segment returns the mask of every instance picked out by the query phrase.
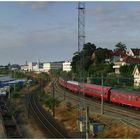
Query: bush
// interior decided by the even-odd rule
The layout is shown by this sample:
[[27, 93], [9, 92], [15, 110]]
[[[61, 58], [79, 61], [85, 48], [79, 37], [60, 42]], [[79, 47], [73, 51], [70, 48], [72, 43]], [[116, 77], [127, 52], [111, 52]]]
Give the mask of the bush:
[[11, 97], [14, 98], [19, 98], [20, 96], [20, 94], [16, 92], [12, 93], [11, 92]]

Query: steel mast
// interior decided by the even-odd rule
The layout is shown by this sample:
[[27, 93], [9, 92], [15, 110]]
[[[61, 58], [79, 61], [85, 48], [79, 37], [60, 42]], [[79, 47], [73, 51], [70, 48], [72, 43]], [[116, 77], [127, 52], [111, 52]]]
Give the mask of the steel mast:
[[[83, 81], [84, 75], [84, 71], [85, 71], [83, 66], [84, 62], [84, 56], [81, 52], [83, 47], [85, 43], [85, 2], [79, 2], [78, 5], [78, 54], [80, 54], [80, 59], [79, 74], [79, 82], [81, 82], [81, 83], [85, 81]], [[85, 111], [86, 109], [86, 121], [85, 119], [86, 123], [86, 138], [88, 138], [89, 134], [89, 107], [87, 106], [85, 110], [85, 102], [83, 102], [85, 101], [81, 102], [80, 107], [82, 106]], [[80, 84], [79, 86], [79, 94], [80, 92]], [[85, 96], [83, 92], [83, 97]], [[79, 108], [79, 105], [78, 106]]]

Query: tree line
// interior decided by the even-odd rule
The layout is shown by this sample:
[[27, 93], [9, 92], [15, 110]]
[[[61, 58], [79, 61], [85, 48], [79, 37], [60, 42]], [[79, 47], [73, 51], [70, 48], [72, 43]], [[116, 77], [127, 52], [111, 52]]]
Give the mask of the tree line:
[[[110, 61], [112, 58], [110, 54], [111, 54], [111, 51], [119, 51], [123, 53], [126, 53], [127, 49], [126, 45], [121, 42], [117, 43], [114, 50], [111, 50], [107, 48], [104, 48], [98, 47], [93, 43], [92, 43], [89, 42], [85, 44], [80, 52], [75, 52], [73, 56], [71, 65], [72, 67], [72, 71], [67, 73], [65, 72], [61, 72], [60, 75], [66, 79], [77, 80], [82, 80], [83, 82], [87, 82], [87, 77], [100, 77], [103, 75], [105, 78], [106, 76], [106, 85], [108, 84], [116, 84], [121, 81], [123, 81], [123, 80], [109, 80], [109, 78], [112, 79], [110, 78], [118, 79], [119, 76], [114, 74], [113, 64], [112, 61]], [[122, 66], [120, 69], [120, 77], [123, 77], [124, 79], [129, 77], [132, 78], [132, 72], [134, 68], [134, 64], [129, 64], [131, 65]], [[131, 81], [129, 84], [130, 85], [133, 83], [132, 80]], [[95, 80], [94, 78], [94, 81], [100, 81], [102, 80]], [[126, 83], [126, 80], [123, 82]], [[99, 82], [100, 85], [101, 82]], [[113, 82], [115, 81], [115, 83]]]

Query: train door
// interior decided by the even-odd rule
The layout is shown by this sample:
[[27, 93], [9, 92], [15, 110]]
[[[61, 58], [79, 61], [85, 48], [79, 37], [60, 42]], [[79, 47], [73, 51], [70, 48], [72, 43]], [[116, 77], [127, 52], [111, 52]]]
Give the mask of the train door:
[[106, 89], [106, 96], [107, 102], [110, 102], [111, 88], [110, 87], [107, 91]]

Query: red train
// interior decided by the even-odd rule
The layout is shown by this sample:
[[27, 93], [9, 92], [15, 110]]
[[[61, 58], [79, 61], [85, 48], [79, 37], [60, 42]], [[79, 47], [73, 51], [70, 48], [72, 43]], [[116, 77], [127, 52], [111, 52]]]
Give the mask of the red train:
[[82, 83], [80, 83], [76, 81], [66, 81], [61, 78], [59, 78], [59, 84], [64, 87], [76, 93], [79, 91], [81, 92], [79, 93], [84, 93], [86, 95], [95, 97], [99, 99], [101, 98], [103, 92], [103, 95], [104, 101], [112, 102], [125, 105], [131, 106], [135, 107], [140, 108], [140, 92], [126, 92], [120, 89], [121, 90], [117, 89], [113, 89], [112, 87], [106, 86], [105, 85], [102, 89], [102, 86], [98, 85]]

